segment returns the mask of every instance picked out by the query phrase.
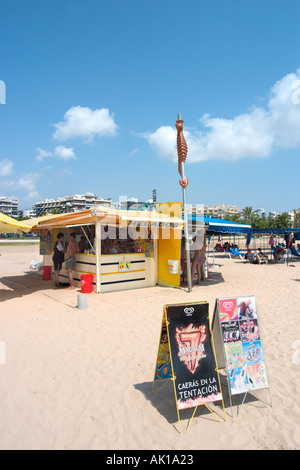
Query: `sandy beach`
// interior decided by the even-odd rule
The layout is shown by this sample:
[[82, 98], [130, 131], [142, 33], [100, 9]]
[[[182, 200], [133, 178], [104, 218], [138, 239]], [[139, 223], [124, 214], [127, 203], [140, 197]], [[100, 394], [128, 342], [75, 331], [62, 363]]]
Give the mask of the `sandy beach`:
[[[0, 450], [25, 449], [75, 450], [80, 449], [130, 450], [267, 449], [300, 449], [300, 363], [299, 292], [300, 266], [298, 259], [286, 264], [253, 265], [240, 259], [231, 259], [217, 254], [208, 279], [188, 293], [186, 288], [176, 289], [158, 287], [103, 294], [88, 294], [86, 310], [77, 309], [77, 295], [81, 290], [54, 289], [54, 281], [43, 281], [40, 274], [28, 268], [32, 260], [41, 261], [38, 245], [18, 246], [0, 246], [0, 343], [2, 347], [2, 360], [0, 364]], [[193, 410], [181, 411], [182, 434], [179, 433], [173, 386], [171, 382], [159, 392], [151, 393], [164, 303], [207, 300], [212, 318], [216, 297], [255, 295], [272, 403], [269, 407], [269, 394], [266, 389], [260, 394], [267, 404], [253, 397], [243, 405], [238, 416], [234, 405], [232, 418], [229, 401], [225, 399], [226, 423], [219, 403], [211, 406], [221, 419], [221, 423], [204, 407], [199, 407], [188, 431], [185, 431]]]

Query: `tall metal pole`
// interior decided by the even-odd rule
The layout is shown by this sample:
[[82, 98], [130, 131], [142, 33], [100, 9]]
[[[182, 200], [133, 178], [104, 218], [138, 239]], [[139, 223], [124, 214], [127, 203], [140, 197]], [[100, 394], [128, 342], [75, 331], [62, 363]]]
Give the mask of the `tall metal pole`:
[[183, 129], [181, 117], [181, 114], [178, 114], [178, 119], [176, 123], [176, 127], [178, 132], [177, 137], [178, 161], [178, 166], [179, 172], [182, 178], [179, 183], [182, 187], [183, 208], [184, 214], [184, 224], [185, 244], [186, 256], [187, 270], [188, 292], [192, 292], [191, 266], [190, 259], [189, 233], [188, 226], [187, 206], [186, 191], [186, 187], [188, 183], [187, 178], [185, 174], [185, 162], [187, 151], [187, 146], [183, 134]]
[[[191, 267], [190, 258], [190, 248], [189, 241], [188, 220], [187, 209], [186, 192], [186, 188], [182, 188], [183, 205], [184, 211], [184, 221], [185, 243], [186, 254], [187, 266], [187, 272], [188, 288], [188, 292], [192, 291]], [[184, 163], [181, 164], [182, 170], [182, 175], [184, 179], [185, 177], [185, 172]]]

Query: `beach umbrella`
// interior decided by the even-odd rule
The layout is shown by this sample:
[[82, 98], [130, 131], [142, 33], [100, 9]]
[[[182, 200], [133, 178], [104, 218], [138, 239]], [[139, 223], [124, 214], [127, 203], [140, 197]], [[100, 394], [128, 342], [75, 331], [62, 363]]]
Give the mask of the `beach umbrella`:
[[16, 233], [29, 232], [31, 228], [32, 227], [30, 227], [24, 223], [6, 215], [2, 213], [0, 213], [0, 233]]
[[181, 114], [178, 114], [178, 120], [176, 121], [177, 137], [178, 168], [178, 171], [181, 177], [179, 183], [182, 188], [183, 205], [184, 213], [184, 225], [185, 241], [186, 255], [187, 269], [188, 291], [191, 292], [192, 290], [191, 267], [190, 264], [190, 250], [189, 243], [188, 224], [187, 207], [186, 192], [186, 188], [188, 184], [188, 180], [185, 174], [185, 163], [187, 155], [188, 148], [184, 137], [183, 130], [183, 120], [181, 120]]

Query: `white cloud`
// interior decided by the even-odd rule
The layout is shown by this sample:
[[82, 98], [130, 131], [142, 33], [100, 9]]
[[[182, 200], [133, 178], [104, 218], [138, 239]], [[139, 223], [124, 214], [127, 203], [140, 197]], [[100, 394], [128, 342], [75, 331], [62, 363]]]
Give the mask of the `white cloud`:
[[73, 106], [64, 114], [64, 119], [65, 120], [53, 125], [56, 129], [53, 135], [54, 140], [65, 141], [71, 139], [81, 137], [87, 142], [92, 141], [95, 136], [103, 137], [104, 136], [113, 136], [116, 134], [118, 127], [114, 121], [114, 115], [109, 110], [104, 108], [93, 110], [87, 107]]
[[67, 161], [71, 159], [75, 159], [77, 158], [73, 149], [74, 148], [69, 148], [62, 146], [57, 146], [54, 150], [54, 155], [58, 157], [58, 158], [62, 160]]
[[50, 152], [46, 151], [41, 148], [37, 148], [38, 154], [35, 158], [38, 161], [42, 161], [46, 158], [52, 157], [52, 152]]
[[31, 202], [33, 203], [37, 201], [40, 197], [40, 196], [38, 192], [39, 191], [32, 191], [28, 193], [24, 198], [27, 202]]
[[69, 148], [61, 145], [56, 147], [55, 148], [53, 152], [49, 151], [46, 151], [40, 148], [37, 148], [38, 154], [35, 158], [36, 160], [41, 162], [42, 161], [47, 158], [54, 158], [56, 157], [61, 160], [67, 161], [73, 159], [77, 159], [76, 155], [73, 148]]
[[267, 114], [262, 108], [254, 108], [250, 113], [242, 114], [230, 120], [214, 118], [207, 116], [201, 117], [201, 122], [205, 128], [209, 129], [206, 134], [196, 133], [190, 135], [192, 161], [211, 160], [218, 159], [234, 161], [246, 157], [266, 157], [270, 153], [273, 142], [273, 138]]
[[20, 176], [16, 181], [16, 186], [17, 184], [18, 189], [22, 189], [29, 192], [32, 192], [36, 190], [36, 184], [37, 180], [41, 177], [41, 173], [25, 173]]
[[161, 158], [166, 158], [173, 157], [175, 160], [176, 150], [176, 129], [170, 126], [162, 126], [152, 133], [148, 132], [138, 134], [145, 138], [153, 149], [155, 149]]
[[135, 148], [129, 152], [130, 157], [131, 156], [134, 156], [136, 154], [141, 150], [137, 147], [138, 148]]
[[[250, 111], [239, 115], [231, 119], [213, 118], [206, 114], [202, 116], [199, 120], [203, 127], [199, 130], [184, 129], [184, 133], [188, 146], [188, 161], [195, 162], [209, 160], [220, 160], [233, 161], [244, 158], [261, 158], [269, 156], [272, 150], [278, 147], [295, 148], [300, 144], [300, 100], [295, 100], [295, 89], [300, 77], [300, 67], [296, 73], [288, 74], [276, 83], [271, 89], [268, 103], [266, 108], [253, 106]], [[167, 158], [177, 161], [176, 138], [177, 133], [175, 127], [167, 126], [162, 126], [154, 132], [140, 134], [158, 154], [161, 158]]]
[[1, 181], [1, 188], [7, 192], [14, 192], [18, 191], [18, 199], [34, 199], [34, 197], [38, 195], [36, 188], [36, 184], [42, 175], [42, 174], [37, 172], [35, 173], [25, 173], [15, 178], [9, 179], [5, 179]]
[[292, 73], [285, 76], [274, 85], [271, 91], [271, 97], [269, 102], [269, 106], [271, 117], [272, 127], [274, 134], [275, 144], [282, 147], [297, 147], [300, 143], [300, 101], [295, 101], [295, 83], [299, 89], [300, 69], [299, 67], [296, 74]]
[[0, 177], [7, 176], [8, 176], [12, 173], [14, 164], [13, 162], [7, 159], [3, 159], [5, 160], [0, 161]]

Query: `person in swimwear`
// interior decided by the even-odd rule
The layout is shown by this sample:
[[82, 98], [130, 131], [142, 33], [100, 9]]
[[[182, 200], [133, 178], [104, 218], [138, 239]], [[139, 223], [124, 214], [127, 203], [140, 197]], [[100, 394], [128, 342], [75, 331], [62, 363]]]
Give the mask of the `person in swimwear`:
[[73, 276], [73, 272], [71, 272], [75, 269], [76, 265], [76, 259], [75, 255], [79, 252], [79, 249], [78, 244], [76, 240], [76, 234], [77, 233], [73, 232], [69, 234], [69, 241], [65, 254], [65, 267], [67, 271], [69, 279], [70, 287], [69, 285], [68, 289], [75, 289], [74, 281]]
[[205, 252], [206, 250], [206, 242], [205, 239], [201, 249], [197, 249], [195, 250], [195, 254], [192, 262], [191, 273], [192, 283], [194, 278], [194, 276], [197, 269], [198, 280], [198, 284], [200, 284], [200, 282], [204, 280], [204, 264], [206, 260]]

